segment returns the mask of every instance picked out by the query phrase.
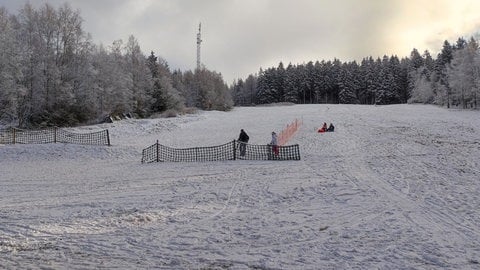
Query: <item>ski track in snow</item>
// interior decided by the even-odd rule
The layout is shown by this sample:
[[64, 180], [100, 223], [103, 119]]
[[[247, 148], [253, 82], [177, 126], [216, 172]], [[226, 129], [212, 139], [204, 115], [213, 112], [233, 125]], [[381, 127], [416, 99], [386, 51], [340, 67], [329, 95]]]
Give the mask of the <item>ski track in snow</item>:
[[[0, 220], [0, 269], [88, 269], [109, 268], [132, 269], [438, 269], [480, 269], [480, 263], [480, 115], [478, 111], [460, 111], [420, 105], [370, 106], [346, 105], [297, 105], [272, 107], [236, 108], [231, 112], [203, 112], [178, 118], [131, 120], [70, 129], [83, 132], [109, 128], [112, 146], [106, 147], [59, 144], [35, 145], [0, 145]], [[236, 139], [241, 127], [247, 131], [253, 144], [267, 144], [271, 130], [279, 131], [296, 118], [304, 122], [289, 144], [299, 143], [302, 161], [232, 161], [193, 163], [161, 163], [141, 164], [141, 150], [157, 142], [174, 148], [217, 145]], [[334, 133], [319, 134], [315, 131], [324, 122], [333, 122], [337, 128]]]

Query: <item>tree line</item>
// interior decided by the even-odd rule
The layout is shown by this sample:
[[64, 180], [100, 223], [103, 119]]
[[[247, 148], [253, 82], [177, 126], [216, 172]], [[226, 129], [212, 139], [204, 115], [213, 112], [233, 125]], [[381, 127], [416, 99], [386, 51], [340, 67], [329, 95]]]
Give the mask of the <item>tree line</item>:
[[93, 44], [91, 36], [82, 29], [82, 20], [79, 11], [73, 11], [67, 3], [56, 9], [47, 3], [36, 10], [28, 3], [16, 14], [9, 14], [5, 7], [0, 7], [0, 121], [22, 127], [56, 126], [68, 126], [96, 122], [109, 115], [133, 114], [139, 117], [145, 117], [164, 112], [181, 112], [191, 107], [203, 109], [229, 110], [233, 105], [228, 86], [224, 82], [221, 74], [204, 67], [191, 71], [170, 70], [167, 62], [152, 52], [147, 56], [142, 52], [137, 40], [132, 34], [125, 43], [120, 39], [107, 46]]
[[294, 65], [290, 63], [286, 68], [281, 61], [277, 67], [260, 70], [258, 74], [249, 75], [245, 80], [240, 79], [233, 83], [231, 90], [235, 105], [243, 105], [262, 104], [278, 102], [289, 102], [299, 104], [325, 103], [344, 104], [379, 104], [420, 103], [435, 104], [448, 107], [454, 106], [462, 108], [478, 108], [478, 103], [480, 88], [480, 55], [477, 41], [473, 38], [468, 41], [460, 37], [454, 46], [446, 40], [442, 49], [435, 60], [427, 49], [422, 55], [414, 48], [409, 57], [400, 59], [396, 56], [385, 56], [381, 58], [365, 57], [359, 64], [355, 61], [343, 62], [338, 59], [331, 61], [317, 61]]

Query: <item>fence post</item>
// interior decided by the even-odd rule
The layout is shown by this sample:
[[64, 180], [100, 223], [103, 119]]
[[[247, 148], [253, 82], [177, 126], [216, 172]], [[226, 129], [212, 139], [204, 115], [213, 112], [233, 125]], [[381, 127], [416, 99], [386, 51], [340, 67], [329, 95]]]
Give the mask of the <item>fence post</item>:
[[16, 129], [14, 128], [12, 128], [13, 134], [13, 144], [17, 143], [16, 142]]
[[297, 143], [295, 146], [295, 155], [294, 159], [297, 160], [301, 160], [299, 146]]
[[236, 160], [236, 140], [233, 140], [233, 160]]
[[110, 141], [109, 134], [109, 130], [108, 129], [106, 130], [107, 136], [107, 142], [108, 146], [111, 146]]
[[55, 125], [54, 130], [54, 143], [57, 143], [57, 128]]
[[156, 146], [156, 161], [158, 164], [159, 160], [159, 142], [157, 139]]

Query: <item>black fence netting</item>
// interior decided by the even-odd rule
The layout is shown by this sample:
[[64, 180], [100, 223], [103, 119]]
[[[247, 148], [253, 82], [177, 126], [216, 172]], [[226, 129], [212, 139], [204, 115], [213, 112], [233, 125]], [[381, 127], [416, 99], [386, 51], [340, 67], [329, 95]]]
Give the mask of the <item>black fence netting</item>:
[[109, 130], [105, 130], [89, 133], [75, 133], [54, 127], [52, 128], [41, 130], [25, 130], [13, 128], [5, 130], [0, 130], [0, 144], [35, 144], [58, 143], [85, 144], [88, 145], [110, 145]]
[[97, 132], [87, 133], [75, 133], [59, 129], [57, 132], [57, 142], [69, 143], [76, 144], [101, 145], [110, 145], [109, 130], [102, 130]]
[[284, 146], [262, 145], [258, 145], [246, 144], [235, 140], [233, 141], [219, 146], [184, 148], [173, 148], [159, 144], [158, 142], [142, 150], [142, 163], [159, 162], [194, 162], [211, 161], [234, 160], [240, 159], [241, 160], [300, 160], [300, 153], [298, 144], [296, 145]]

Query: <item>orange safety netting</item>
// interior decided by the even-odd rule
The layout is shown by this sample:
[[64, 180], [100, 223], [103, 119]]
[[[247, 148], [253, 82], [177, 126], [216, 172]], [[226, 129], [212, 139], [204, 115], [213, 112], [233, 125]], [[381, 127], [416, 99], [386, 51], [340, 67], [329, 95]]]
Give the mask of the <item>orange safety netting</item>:
[[278, 137], [278, 144], [281, 146], [288, 142], [295, 134], [299, 127], [301, 126], [302, 122], [297, 119], [294, 119], [296, 120], [292, 123], [287, 125], [287, 127], [283, 130], [280, 133]]

